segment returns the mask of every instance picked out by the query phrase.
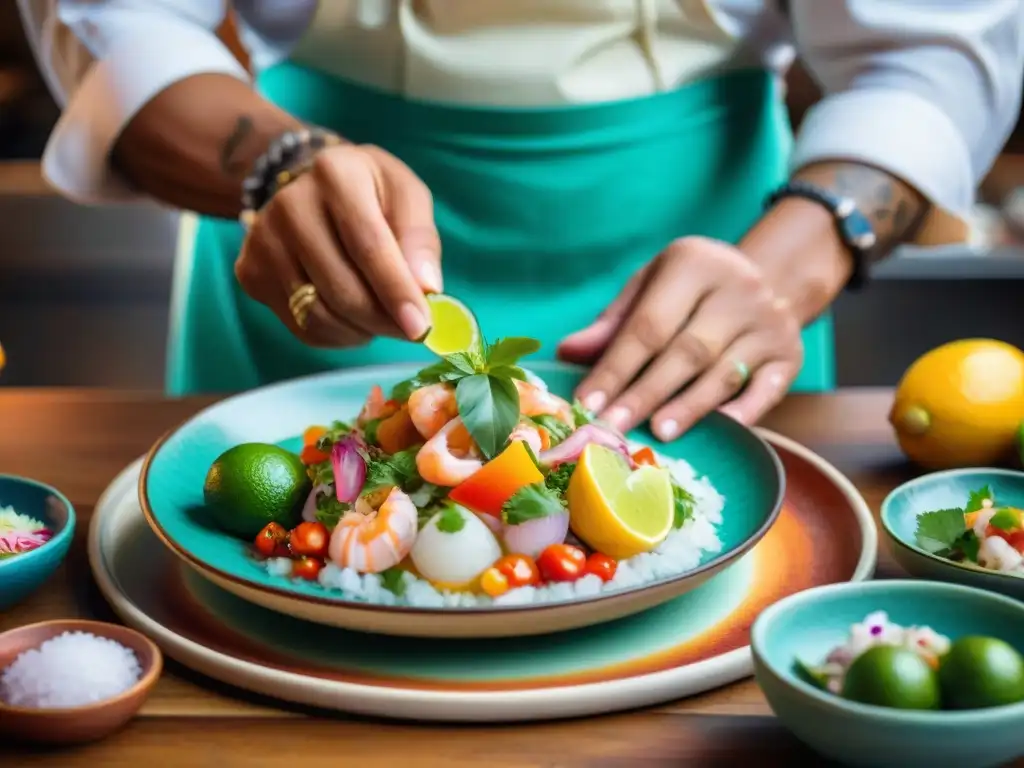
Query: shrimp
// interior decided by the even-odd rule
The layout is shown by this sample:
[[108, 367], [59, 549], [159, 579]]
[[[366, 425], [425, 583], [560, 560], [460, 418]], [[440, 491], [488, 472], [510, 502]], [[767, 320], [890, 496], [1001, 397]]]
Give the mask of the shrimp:
[[382, 419], [395, 413], [398, 410], [396, 402], [385, 399], [382, 388], [378, 385], [374, 385], [371, 390], [369, 395], [361, 410], [357, 420], [358, 426], [363, 426], [369, 422], [378, 419]]
[[446, 424], [421, 448], [416, 457], [417, 470], [424, 480], [437, 486], [452, 487], [466, 480], [484, 465], [471, 438], [460, 417], [455, 417]]
[[530, 424], [524, 423], [519, 423], [512, 432], [509, 437], [509, 441], [521, 440], [537, 455], [550, 447], [550, 437], [547, 430], [542, 430]]
[[411, 551], [418, 532], [418, 511], [408, 495], [394, 487], [376, 511], [370, 505], [367, 512], [350, 511], [341, 518], [331, 535], [328, 553], [330, 559], [340, 568], [351, 568], [360, 573], [378, 573], [399, 564]]
[[414, 391], [410, 396], [408, 402], [409, 414], [414, 426], [423, 438], [430, 439], [435, 435], [447, 424], [458, 415], [457, 405], [453, 387], [447, 384], [440, 383], [423, 387]]
[[574, 426], [575, 422], [571, 405], [563, 399], [532, 383], [516, 379], [514, 383], [519, 393], [520, 405], [520, 412], [525, 416], [551, 415], [560, 419], [570, 426]]

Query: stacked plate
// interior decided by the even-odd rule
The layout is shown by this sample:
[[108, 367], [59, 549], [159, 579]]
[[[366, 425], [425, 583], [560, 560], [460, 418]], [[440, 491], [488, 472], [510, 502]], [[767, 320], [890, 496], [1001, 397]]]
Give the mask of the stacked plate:
[[[386, 389], [416, 372], [412, 366], [394, 366], [309, 377], [234, 396], [205, 410], [157, 442], [140, 468], [128, 469], [98, 506], [90, 541], [93, 567], [101, 587], [123, 618], [161, 641], [168, 654], [220, 679], [279, 697], [378, 714], [447, 719], [522, 719], [614, 710], [688, 695], [750, 674], [749, 628], [760, 609], [790, 593], [821, 584], [866, 578], [874, 568], [876, 537], [869, 510], [852, 486], [821, 459], [782, 437], [752, 431], [723, 416], [711, 415], [679, 441], [663, 446], [641, 431], [630, 436], [672, 459], [684, 459], [726, 499], [716, 531], [721, 547], [685, 573], [552, 602], [441, 608], [373, 603], [316, 583], [275, 575], [253, 557], [246, 543], [207, 526], [203, 513], [203, 486], [210, 464], [229, 447], [246, 442], [274, 443], [297, 451], [307, 426], [354, 418], [374, 384]], [[532, 366], [554, 393], [569, 396], [582, 375], [579, 369], [555, 363]], [[615, 682], [614, 686], [595, 699], [589, 685]], [[138, 497], [125, 490], [138, 476]]]

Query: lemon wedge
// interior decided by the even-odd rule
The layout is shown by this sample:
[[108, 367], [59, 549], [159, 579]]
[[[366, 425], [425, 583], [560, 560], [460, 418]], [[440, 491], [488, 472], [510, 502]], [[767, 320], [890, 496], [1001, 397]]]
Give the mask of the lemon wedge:
[[667, 469], [644, 465], [633, 471], [622, 456], [603, 446], [590, 444], [585, 447], [571, 478], [567, 491], [571, 528], [576, 535], [591, 547], [613, 558], [622, 559], [653, 550], [666, 538], [672, 528], [674, 517], [674, 502], [670, 475]]
[[431, 313], [431, 328], [423, 342], [430, 351], [442, 357], [469, 350], [479, 343], [479, 328], [475, 317], [468, 307], [453, 297], [442, 294], [428, 294], [426, 298]]

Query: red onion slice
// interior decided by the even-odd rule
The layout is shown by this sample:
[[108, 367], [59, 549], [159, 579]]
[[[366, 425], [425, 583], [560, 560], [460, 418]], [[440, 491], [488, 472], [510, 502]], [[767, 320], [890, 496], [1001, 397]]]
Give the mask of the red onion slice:
[[504, 524], [503, 529], [503, 538], [507, 552], [526, 555], [534, 559], [550, 545], [563, 543], [568, 532], [569, 524], [569, 512], [563, 512], [531, 519], [515, 525]]
[[577, 461], [586, 446], [591, 443], [595, 443], [620, 453], [632, 466], [633, 462], [625, 439], [610, 429], [599, 425], [591, 423], [581, 427], [560, 444], [540, 454], [539, 458], [542, 464], [552, 468], [567, 462]]
[[308, 522], [314, 522], [317, 520], [316, 515], [317, 509], [316, 500], [318, 495], [322, 494], [327, 495], [330, 490], [329, 486], [325, 484], [321, 484], [314, 487], [307, 498], [302, 511], [302, 520]]
[[359, 451], [359, 441], [350, 436], [335, 443], [332, 448], [331, 457], [337, 499], [343, 503], [352, 503], [359, 497], [365, 482], [367, 469], [365, 461]]

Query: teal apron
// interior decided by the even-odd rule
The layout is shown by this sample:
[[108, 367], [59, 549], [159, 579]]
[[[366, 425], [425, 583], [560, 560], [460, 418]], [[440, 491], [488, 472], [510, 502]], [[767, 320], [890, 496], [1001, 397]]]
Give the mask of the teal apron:
[[[605, 104], [533, 109], [455, 107], [408, 101], [287, 62], [262, 73], [257, 84], [264, 96], [303, 120], [333, 129], [354, 142], [375, 144], [398, 156], [422, 178], [434, 194], [436, 220], [442, 242], [445, 291], [465, 301], [476, 314], [486, 337], [531, 336], [543, 341], [540, 357], [551, 358], [560, 339], [586, 326], [613, 300], [633, 273], [678, 237], [697, 234], [734, 243], [758, 220], [766, 195], [785, 179], [792, 138], [776, 78], [763, 70], [737, 72], [650, 97]], [[385, 338], [351, 350], [323, 350], [305, 346], [289, 333], [269, 309], [244, 295], [234, 277], [233, 266], [244, 236], [240, 226], [234, 222], [203, 217], [196, 228], [192, 252], [183, 255], [176, 280], [167, 384], [170, 395], [236, 391], [316, 372], [375, 364], [429, 360], [429, 353], [419, 345]], [[806, 361], [793, 390], [820, 391], [834, 387], [831, 317], [826, 314], [804, 330]]]

